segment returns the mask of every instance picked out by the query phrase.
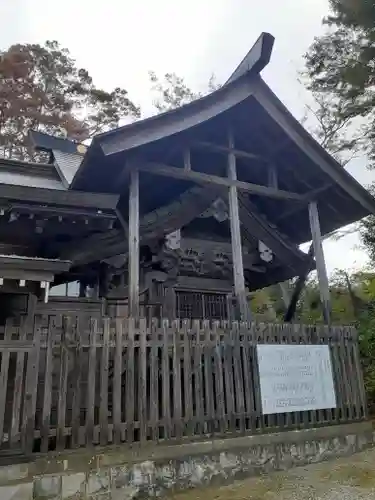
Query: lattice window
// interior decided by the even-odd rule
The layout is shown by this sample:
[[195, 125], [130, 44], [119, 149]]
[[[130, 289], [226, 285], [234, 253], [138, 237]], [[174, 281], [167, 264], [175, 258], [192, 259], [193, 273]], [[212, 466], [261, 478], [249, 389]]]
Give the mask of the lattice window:
[[228, 314], [227, 295], [223, 293], [193, 292], [187, 291], [177, 291], [176, 294], [177, 317], [181, 319], [197, 319], [220, 320], [228, 319]]

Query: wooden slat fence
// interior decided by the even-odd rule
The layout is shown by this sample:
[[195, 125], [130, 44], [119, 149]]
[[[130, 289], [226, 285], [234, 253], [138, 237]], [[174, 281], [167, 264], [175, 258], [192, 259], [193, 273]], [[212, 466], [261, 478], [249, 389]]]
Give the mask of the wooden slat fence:
[[[150, 324], [141, 319], [138, 324], [128, 319], [93, 318], [83, 321], [81, 317], [37, 316], [33, 327], [8, 323], [0, 332], [0, 437], [3, 448], [22, 448], [25, 452], [56, 450], [86, 446], [153, 441], [193, 439], [203, 436], [276, 431], [355, 421], [366, 419], [366, 401], [358, 350], [357, 334], [354, 328], [274, 324], [256, 324], [179, 320], [173, 322], [154, 320]], [[337, 408], [324, 410], [268, 415], [262, 415], [256, 345], [261, 344], [329, 344], [337, 399]]]

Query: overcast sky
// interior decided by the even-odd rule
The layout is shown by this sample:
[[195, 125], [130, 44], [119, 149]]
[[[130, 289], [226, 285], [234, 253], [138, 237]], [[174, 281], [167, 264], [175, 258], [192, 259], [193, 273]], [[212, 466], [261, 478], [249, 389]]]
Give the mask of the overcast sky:
[[[65, 0], [61, 3], [50, 0], [0, 0], [0, 49], [17, 42], [43, 42], [47, 39], [57, 40], [69, 49], [79, 65], [89, 70], [97, 85], [108, 89], [118, 86], [125, 87], [134, 101], [141, 106], [144, 115], [152, 114], [152, 100], [148, 78], [148, 71], [153, 69], [156, 73], [175, 72], [184, 77], [193, 90], [204, 90], [210, 75], [214, 73], [219, 81], [224, 81], [244, 56], [262, 31], [267, 31], [275, 36], [276, 42], [271, 62], [263, 74], [266, 81], [297, 118], [302, 117], [308, 96], [297, 81], [297, 74], [303, 67], [303, 55], [315, 36], [322, 32], [321, 21], [328, 8], [327, 0], [143, 0]], [[359, 240], [355, 234], [337, 242], [327, 241], [325, 245], [327, 264], [330, 271], [336, 268], [356, 269], [366, 263], [366, 255], [358, 248]], [[349, 167], [350, 172], [364, 185], [370, 182], [373, 175], [366, 171], [364, 161], [359, 160]]]

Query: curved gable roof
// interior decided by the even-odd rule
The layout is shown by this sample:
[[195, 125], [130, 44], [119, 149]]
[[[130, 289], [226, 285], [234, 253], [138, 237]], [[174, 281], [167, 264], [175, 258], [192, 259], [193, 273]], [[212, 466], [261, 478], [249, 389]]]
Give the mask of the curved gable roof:
[[84, 184], [83, 178], [90, 168], [90, 157], [99, 145], [105, 154], [112, 154], [127, 151], [167, 137], [191, 128], [214, 117], [236, 105], [251, 95], [246, 80], [242, 77], [257, 74], [269, 63], [274, 43], [274, 37], [268, 33], [262, 33], [251, 49], [232, 74], [224, 86], [209, 94], [175, 109], [135, 122], [105, 133], [99, 134], [94, 138], [87, 154], [72, 183], [72, 189]]
[[[259, 127], [262, 132], [252, 142], [249, 132], [250, 152], [253, 146], [269, 162], [269, 151], [275, 148], [274, 141], [279, 143], [272, 158], [275, 167], [280, 169], [280, 184], [285, 183], [287, 170], [294, 179], [290, 186], [279, 187], [304, 194], [321, 189], [319, 203], [322, 210], [322, 231], [326, 233], [355, 221], [375, 211], [375, 200], [334, 158], [330, 156], [291, 114], [261, 78], [258, 73], [268, 63], [274, 41], [271, 35], [263, 34], [223, 87], [206, 96], [181, 107], [97, 136], [93, 140], [71, 184], [72, 189], [119, 192], [125, 188], [118, 181], [127, 161], [135, 154], [148, 157], [151, 147], [161, 143], [159, 150], [172, 150], [180, 142], [186, 141], [187, 134], [200, 133], [206, 125], [221, 127], [225, 123], [236, 123], [235, 135], [246, 136], [246, 131], [257, 134]], [[309, 239], [309, 224], [305, 214], [297, 214], [285, 218], [281, 223], [277, 217], [270, 221], [282, 226], [285, 233], [298, 243]], [[265, 211], [270, 216], [271, 202], [261, 200]], [[249, 175], [254, 172], [253, 166], [247, 166]], [[291, 223], [299, 226], [294, 235]], [[159, 186], [159, 191], [165, 188]]]

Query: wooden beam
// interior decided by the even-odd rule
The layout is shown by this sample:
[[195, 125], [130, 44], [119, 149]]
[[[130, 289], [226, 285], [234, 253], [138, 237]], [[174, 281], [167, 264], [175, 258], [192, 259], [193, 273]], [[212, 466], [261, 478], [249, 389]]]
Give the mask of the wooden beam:
[[[244, 274], [242, 250], [241, 234], [238, 199], [237, 192], [237, 186], [231, 185], [229, 189], [229, 209], [232, 251], [234, 282], [235, 295], [238, 303], [241, 319], [243, 321], [250, 321], [250, 310], [246, 292]], [[228, 178], [233, 181], [236, 181], [237, 177], [236, 166], [236, 158], [233, 152], [228, 153]], [[228, 143], [230, 148], [234, 149], [234, 142], [233, 133], [229, 130], [228, 137]]]
[[[289, 305], [285, 314], [284, 319], [285, 322], [291, 322], [295, 315], [299, 299], [306, 282], [307, 278], [309, 274], [312, 269], [311, 263], [308, 263], [305, 269], [299, 276], [297, 280], [290, 300]], [[308, 252], [308, 256], [312, 258], [314, 254], [314, 248], [313, 244], [311, 244]]]
[[[334, 187], [334, 183], [327, 183], [320, 187], [311, 191], [305, 195], [305, 199], [306, 203], [310, 201], [316, 201], [317, 198], [331, 188]], [[297, 213], [303, 210], [306, 206], [302, 204], [298, 206], [294, 206], [277, 216], [274, 220], [277, 222]], [[331, 209], [338, 213], [337, 209], [336, 209], [331, 205], [329, 203], [325, 202]], [[303, 181], [306, 186], [309, 185]]]
[[[140, 240], [143, 245], [156, 240], [188, 224], [208, 208], [218, 196], [217, 191], [200, 186], [194, 186], [183, 193], [167, 205], [159, 208], [143, 216], [140, 222]], [[106, 259], [112, 256], [128, 252], [128, 243], [124, 236], [123, 232], [117, 229], [113, 229], [100, 234], [95, 234], [91, 236], [49, 248], [53, 253], [70, 259], [74, 261], [74, 266], [86, 264], [98, 260]]]
[[268, 33], [263, 32], [238, 66], [229, 78], [225, 84], [226, 85], [238, 79], [247, 73], [248, 75], [251, 71], [252, 74], [260, 73], [269, 62], [270, 60], [274, 43], [274, 37]]
[[[194, 171], [187, 171], [181, 168], [168, 166], [163, 164], [155, 163], [151, 162], [143, 163], [140, 162], [136, 168], [140, 171], [163, 176], [195, 182], [201, 184], [212, 184], [229, 187], [233, 186], [240, 190], [246, 191], [258, 195], [279, 199], [301, 201], [307, 202], [304, 196], [299, 194], [272, 188], [264, 186], [226, 178]], [[229, 153], [234, 157], [233, 153]]]
[[251, 81], [251, 85], [255, 98], [268, 114], [290, 138], [293, 143], [310, 158], [313, 163], [324, 172], [345, 191], [365, 208], [370, 213], [374, 213], [374, 204], [366, 190], [360, 185], [322, 148], [316, 143], [290, 113], [261, 79]]
[[129, 201], [129, 262], [128, 266], [129, 284], [129, 316], [135, 318], [139, 318], [139, 172], [136, 170], [132, 170], [130, 176]]
[[184, 170], [187, 171], [191, 171], [191, 152], [190, 148], [187, 148], [184, 152]]
[[116, 216], [111, 209], [111, 211], [104, 211], [100, 210], [100, 214], [96, 208], [86, 209], [73, 207], [75, 208], [62, 207], [34, 205], [21, 203], [10, 203], [8, 207], [18, 213], [37, 214], [41, 214], [47, 216], [57, 216], [70, 217], [75, 219], [82, 218], [88, 218], [116, 220]]
[[319, 219], [317, 203], [314, 201], [309, 204], [309, 215], [313, 246], [315, 255], [321, 301], [323, 308], [323, 316], [326, 324], [330, 324], [331, 309], [328, 277], [325, 262], [322, 242], [322, 238]]
[[191, 143], [191, 147], [198, 149], [205, 149], [214, 152], [227, 154], [232, 153], [237, 158], [243, 158], [255, 160], [264, 162], [268, 161], [257, 154], [233, 148], [227, 146], [219, 145], [214, 143], [203, 141], [195, 141]]
[[[269, 187], [278, 188], [278, 177], [276, 168], [274, 164], [269, 164], [268, 167], [268, 185]], [[287, 310], [289, 303], [290, 299], [286, 284], [285, 282], [280, 282], [279, 285], [285, 307]]]
[[279, 285], [282, 296], [282, 298], [285, 308], [287, 308], [289, 304], [290, 299], [289, 292], [286, 282], [280, 282]]
[[244, 193], [238, 193], [240, 219], [242, 226], [242, 234], [251, 244], [254, 239], [263, 241], [265, 245], [270, 248], [280, 261], [285, 265], [293, 269], [294, 265], [298, 260], [300, 262], [305, 260], [305, 255], [295, 244], [291, 242], [283, 235], [278, 231], [277, 227], [272, 227], [270, 223], [267, 219], [257, 208]]
[[94, 208], [98, 210], [115, 210], [119, 199], [119, 195], [98, 193], [90, 193], [81, 191], [65, 190], [49, 189], [45, 188], [41, 189], [28, 186], [20, 186], [4, 184], [0, 184], [0, 199], [14, 200], [18, 203], [25, 201], [34, 203], [49, 204], [56, 206]]
[[116, 214], [119, 221], [123, 230], [126, 242], [127, 240], [128, 242], [128, 236], [129, 238], [128, 231], [128, 226], [119, 208], [116, 209]]
[[275, 165], [271, 164], [268, 167], [268, 186], [275, 189], [278, 189], [278, 180], [277, 171], [275, 167]]

